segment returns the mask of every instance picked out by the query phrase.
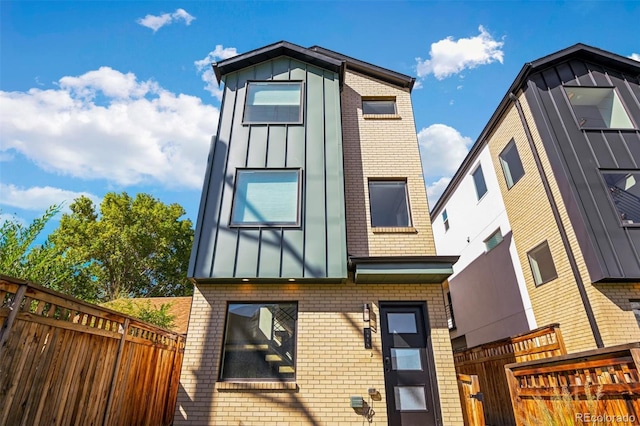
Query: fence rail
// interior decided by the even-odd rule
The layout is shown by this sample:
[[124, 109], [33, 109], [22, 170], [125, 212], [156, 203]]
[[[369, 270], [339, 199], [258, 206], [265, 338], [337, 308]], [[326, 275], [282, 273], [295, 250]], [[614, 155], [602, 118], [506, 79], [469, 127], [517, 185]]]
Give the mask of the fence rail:
[[457, 374], [472, 375], [478, 376], [480, 390], [484, 397], [483, 405], [486, 424], [510, 426], [515, 423], [514, 412], [510, 402], [511, 398], [508, 383], [505, 374], [505, 365], [512, 363], [541, 359], [566, 354], [566, 350], [558, 324], [552, 324], [526, 333], [489, 343], [460, 352], [454, 353], [454, 361]]
[[57, 425], [84, 424], [105, 425], [172, 424], [185, 342], [185, 337], [108, 309], [87, 303], [26, 281], [0, 275], [0, 401], [0, 424]]
[[631, 425], [636, 425], [640, 420], [640, 343], [635, 343], [516, 364], [510, 364], [505, 367], [513, 408], [516, 413], [516, 425], [538, 424], [548, 417], [566, 422], [558, 424], [580, 424], [585, 423]]

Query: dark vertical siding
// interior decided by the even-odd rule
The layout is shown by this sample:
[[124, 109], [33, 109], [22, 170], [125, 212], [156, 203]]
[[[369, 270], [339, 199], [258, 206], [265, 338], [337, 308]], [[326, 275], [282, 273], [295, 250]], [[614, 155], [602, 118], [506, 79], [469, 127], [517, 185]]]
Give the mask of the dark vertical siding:
[[[226, 75], [223, 104], [221, 108], [219, 129], [208, 168], [198, 220], [189, 276], [204, 280], [214, 278], [322, 278], [345, 279], [347, 275], [346, 264], [346, 227], [344, 209], [344, 192], [338, 75], [335, 73], [284, 56]], [[236, 170], [243, 167], [268, 168], [298, 168], [302, 169], [301, 228], [229, 228]], [[300, 80], [304, 82], [304, 123], [300, 125], [255, 125], [247, 126], [242, 124], [246, 80]]]
[[615, 87], [636, 126], [640, 125], [639, 77], [624, 74], [599, 64], [574, 59], [533, 75], [530, 79], [526, 94], [558, 184], [590, 273], [592, 281], [640, 279], [640, 227], [622, 227], [601, 176], [600, 169], [640, 169], [640, 132], [636, 130], [581, 130], [576, 122], [570, 105], [563, 90], [562, 85], [600, 86]]

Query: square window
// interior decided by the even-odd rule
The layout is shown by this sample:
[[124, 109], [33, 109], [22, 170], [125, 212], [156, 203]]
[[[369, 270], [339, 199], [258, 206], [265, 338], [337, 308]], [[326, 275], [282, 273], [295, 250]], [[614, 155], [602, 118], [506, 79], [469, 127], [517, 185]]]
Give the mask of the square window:
[[639, 327], [640, 327], [640, 300], [630, 300], [631, 308], [634, 314], [634, 315]]
[[411, 224], [408, 199], [405, 181], [369, 181], [369, 187], [371, 218], [371, 227], [409, 227]]
[[565, 87], [566, 93], [579, 125], [583, 129], [633, 129], [634, 126], [625, 109], [614, 88], [598, 87]]
[[499, 157], [508, 189], [517, 183], [524, 174], [524, 170], [514, 140], [512, 139], [500, 154]]
[[536, 286], [543, 284], [557, 278], [557, 273], [554, 265], [552, 256], [547, 242], [546, 241], [527, 253], [533, 276]]
[[225, 337], [222, 359], [220, 378], [224, 380], [240, 379], [245, 380], [293, 380], [295, 376], [295, 351], [296, 335], [297, 303], [293, 302], [286, 303], [230, 303], [228, 307]]
[[640, 171], [619, 171], [601, 171], [602, 175], [605, 182], [611, 199], [622, 224], [625, 225], [640, 225]]
[[362, 98], [362, 110], [364, 115], [370, 114], [374, 114], [393, 115], [397, 114], [396, 107], [396, 102], [395, 98]]
[[237, 169], [236, 184], [230, 226], [299, 226], [300, 216], [300, 169]]
[[448, 210], [444, 209], [442, 215], [443, 222], [444, 226], [445, 232], [448, 231], [450, 226], [449, 223], [447, 211]]
[[488, 252], [494, 248], [501, 242], [503, 241], [503, 236], [500, 229], [498, 229], [489, 237], [484, 241], [486, 249], [486, 252]]
[[486, 194], [487, 190], [486, 183], [484, 178], [482, 168], [480, 164], [472, 174], [475, 186], [477, 198], [479, 200]]
[[298, 124], [302, 123], [302, 82], [280, 82], [271, 81], [267, 82], [247, 82], [246, 100], [243, 123], [248, 124], [266, 124], [270, 123], [281, 124]]

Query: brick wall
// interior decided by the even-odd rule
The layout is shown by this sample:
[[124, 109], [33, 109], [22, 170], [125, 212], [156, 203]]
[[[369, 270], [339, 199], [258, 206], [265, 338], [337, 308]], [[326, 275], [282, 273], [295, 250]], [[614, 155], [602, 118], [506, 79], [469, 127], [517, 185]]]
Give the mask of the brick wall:
[[[428, 255], [436, 255], [432, 231], [410, 95], [407, 91], [348, 70], [341, 98], [344, 153], [348, 253], [353, 256]], [[406, 178], [413, 226], [413, 233], [404, 229], [380, 229], [375, 232], [371, 227], [368, 186], [368, 178]], [[381, 116], [366, 118], [362, 115], [361, 96], [392, 96], [396, 97], [397, 117], [385, 118]]]
[[[441, 408], [444, 425], [461, 425], [462, 421], [455, 372], [440, 285], [356, 285], [351, 282], [339, 285], [317, 284], [234, 284], [198, 285], [195, 290], [174, 424], [259, 425], [363, 425], [363, 418], [350, 408], [349, 399], [350, 395], [361, 395], [367, 400], [367, 389], [373, 387], [380, 390], [382, 401], [373, 401], [372, 405], [376, 413], [372, 425], [387, 425], [387, 420], [380, 332], [373, 332], [373, 350], [364, 349], [362, 331], [362, 303], [373, 303], [372, 308], [379, 328], [378, 301], [409, 300], [425, 301], [427, 305]], [[232, 385], [217, 382], [223, 338], [227, 301], [298, 301], [296, 382], [298, 391], [290, 391], [274, 389], [248, 390], [229, 389]]]

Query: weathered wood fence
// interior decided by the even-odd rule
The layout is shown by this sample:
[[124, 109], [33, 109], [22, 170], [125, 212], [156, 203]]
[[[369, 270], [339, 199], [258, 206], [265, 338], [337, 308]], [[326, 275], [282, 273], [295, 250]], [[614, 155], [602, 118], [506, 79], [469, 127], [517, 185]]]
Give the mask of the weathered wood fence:
[[172, 423], [177, 394], [185, 340], [184, 336], [157, 328], [149, 324], [108, 309], [93, 305], [28, 282], [0, 275], [0, 425], [167, 425]]
[[640, 423], [640, 343], [635, 343], [516, 364], [509, 364], [505, 368], [516, 418], [515, 424], [520, 425], [548, 424], [550, 418], [558, 425], [588, 424], [607, 425], [636, 425]]
[[479, 383], [478, 377], [474, 375], [457, 374], [459, 392], [462, 404], [463, 417], [465, 421], [465, 425], [478, 426], [485, 426], [485, 421], [482, 400]]
[[[511, 398], [505, 372], [505, 365], [513, 363], [539, 359], [566, 354], [566, 350], [558, 324], [552, 324], [532, 331], [465, 350], [454, 354], [455, 369], [458, 374], [478, 376], [480, 391], [482, 393], [484, 414], [486, 424], [497, 426], [511, 426], [515, 424], [515, 418], [511, 403]], [[462, 400], [463, 405], [467, 402]], [[469, 419], [469, 424], [473, 424]]]

